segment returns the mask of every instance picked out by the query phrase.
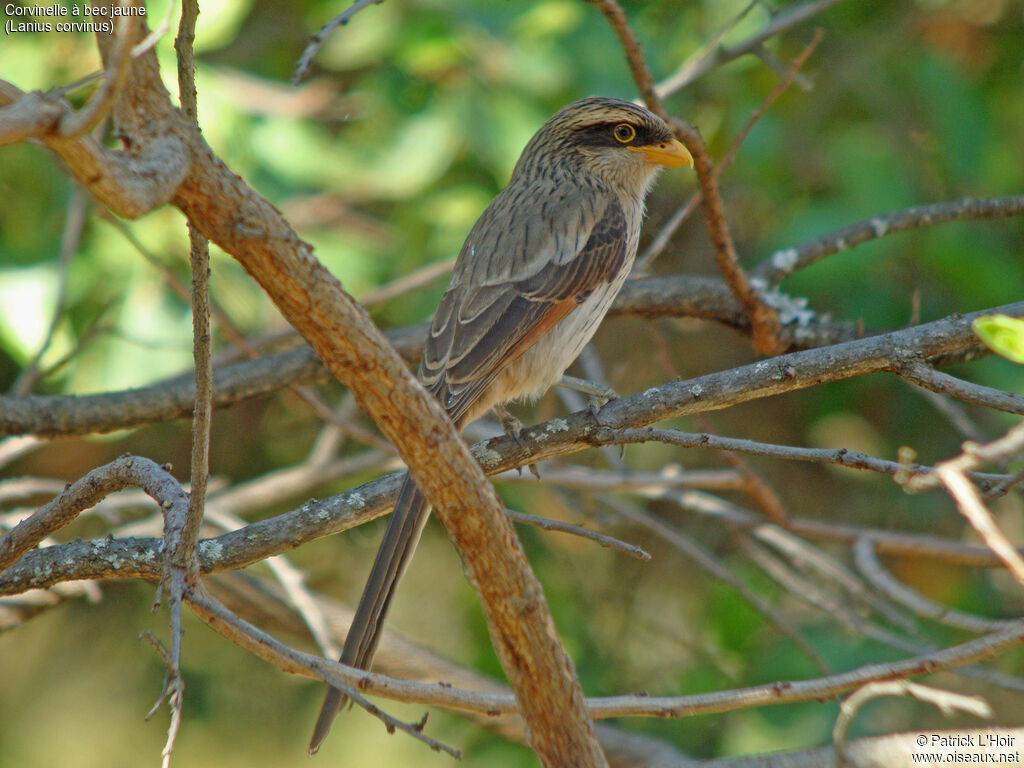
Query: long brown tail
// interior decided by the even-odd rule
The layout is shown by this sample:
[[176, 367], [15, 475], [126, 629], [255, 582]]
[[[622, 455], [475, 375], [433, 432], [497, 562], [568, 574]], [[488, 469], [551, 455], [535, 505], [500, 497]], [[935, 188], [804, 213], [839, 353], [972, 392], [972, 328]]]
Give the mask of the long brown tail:
[[[410, 561], [430, 512], [430, 506], [407, 474], [353, 619], [340, 659], [341, 663], [367, 670], [377, 649], [383, 623], [396, 588]], [[316, 723], [308, 749], [310, 756], [317, 752], [327, 735], [335, 716], [347, 702], [347, 697], [336, 688], [330, 687], [327, 692]]]

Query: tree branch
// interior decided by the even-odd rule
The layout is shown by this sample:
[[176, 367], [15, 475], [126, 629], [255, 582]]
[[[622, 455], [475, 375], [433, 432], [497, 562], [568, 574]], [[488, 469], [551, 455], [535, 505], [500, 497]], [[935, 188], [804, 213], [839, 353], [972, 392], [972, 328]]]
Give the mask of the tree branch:
[[642, 49], [617, 0], [588, 0], [602, 11], [619, 39], [635, 83], [647, 108], [667, 122], [692, 156], [702, 196], [705, 218], [719, 268], [750, 321], [755, 351], [764, 354], [776, 354], [784, 349], [778, 339], [779, 321], [776, 310], [760, 300], [741, 267], [726, 221], [712, 161], [698, 129], [686, 122], [668, 114], [656, 92], [653, 78], [645, 61]]
[[[611, 442], [610, 430], [635, 428], [682, 415], [717, 410], [764, 397], [867, 374], [893, 370], [893, 350], [899, 349], [926, 359], [973, 345], [975, 338], [970, 324], [975, 317], [992, 313], [988, 310], [968, 315], [960, 315], [882, 335], [789, 354], [725, 371], [669, 383], [609, 402], [600, 411], [598, 424], [588, 409], [524, 429], [518, 441], [499, 436], [474, 447], [474, 455], [484, 471], [491, 474]], [[336, 533], [384, 513], [394, 502], [401, 476], [393, 475], [368, 482], [353, 491], [320, 501], [310, 502], [291, 512], [251, 524], [242, 530], [199, 543], [201, 572], [241, 567], [322, 536]], [[0, 577], [0, 595], [74, 578], [155, 578], [156, 573], [146, 562], [147, 547], [139, 539], [122, 542], [72, 542], [31, 554]], [[1024, 301], [994, 309], [1010, 316], [1024, 316]], [[932, 476], [924, 475], [910, 480], [911, 486]]]
[[[26, 434], [61, 436], [106, 432], [191, 415], [195, 396], [193, 376], [189, 373], [142, 388], [89, 395], [35, 395], [18, 398], [0, 395], [0, 436]], [[749, 321], [723, 281], [712, 278], [672, 276], [632, 279], [625, 284], [609, 313], [611, 317], [694, 317], [713, 321], [748, 332]], [[266, 396], [294, 384], [323, 380], [331, 375], [311, 348], [305, 347], [216, 368], [214, 378], [213, 404], [219, 408], [252, 397]], [[805, 309], [790, 313], [780, 336], [793, 348], [797, 349], [855, 339], [859, 334], [855, 323], [836, 322]], [[425, 324], [387, 331], [388, 340], [409, 364], [418, 360], [426, 330]]]
[[[531, 745], [546, 765], [602, 765], [606, 763], [595, 739], [572, 663], [561, 647], [549, 609], [512, 528], [494, 492], [434, 398], [421, 387], [372, 322], [275, 209], [216, 158], [200, 134], [170, 107], [153, 54], [141, 55], [114, 113], [120, 128], [142, 145], [152, 138], [146, 128], [155, 121], [160, 134], [180, 136], [188, 148], [189, 163], [171, 200], [203, 235], [232, 255], [261, 285], [291, 324], [306, 337], [333, 375], [346, 384], [406, 460], [417, 483], [438, 512], [462, 557], [470, 583], [481, 597], [495, 649], [517, 693], [519, 705], [530, 727]], [[102, 56], [110, 57], [110, 41], [97, 37]], [[69, 161], [70, 170], [79, 177], [82, 169]]]
[[1024, 195], [1002, 197], [972, 198], [916, 206], [866, 219], [793, 248], [781, 249], [752, 269], [752, 275], [768, 283], [777, 283], [786, 277], [827, 257], [853, 248], [868, 241], [900, 232], [956, 221], [1010, 217], [1024, 214]]

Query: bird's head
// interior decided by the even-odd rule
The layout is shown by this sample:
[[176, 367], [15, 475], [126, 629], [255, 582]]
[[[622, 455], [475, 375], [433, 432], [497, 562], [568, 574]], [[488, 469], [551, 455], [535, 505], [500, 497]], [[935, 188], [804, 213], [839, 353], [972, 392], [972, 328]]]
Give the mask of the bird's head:
[[590, 97], [570, 104], [560, 110], [541, 127], [524, 150], [512, 176], [541, 174], [553, 177], [589, 175], [601, 183], [618, 188], [629, 194], [642, 197], [660, 168], [692, 164], [692, 157], [683, 145], [675, 139], [667, 123], [646, 109], [624, 100], [604, 97]]

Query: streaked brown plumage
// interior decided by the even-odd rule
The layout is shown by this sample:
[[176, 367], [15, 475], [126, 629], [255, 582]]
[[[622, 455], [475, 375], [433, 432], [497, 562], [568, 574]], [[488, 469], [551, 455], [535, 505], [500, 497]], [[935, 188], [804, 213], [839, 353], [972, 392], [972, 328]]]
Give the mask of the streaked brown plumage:
[[[661, 166], [689, 165], [691, 158], [663, 121], [643, 108], [623, 100], [595, 97], [569, 104], [544, 124], [525, 147], [508, 185], [483, 212], [465, 241], [431, 326], [419, 372], [420, 381], [437, 397], [459, 429], [493, 407], [517, 398], [538, 396], [555, 384], [592, 336], [630, 270], [637, 247], [645, 197]], [[347, 637], [341, 662], [359, 668], [369, 668], [393, 592], [408, 563], [430, 511], [425, 499], [407, 475]], [[327, 692], [308, 750], [317, 752], [345, 698], [336, 688]]]

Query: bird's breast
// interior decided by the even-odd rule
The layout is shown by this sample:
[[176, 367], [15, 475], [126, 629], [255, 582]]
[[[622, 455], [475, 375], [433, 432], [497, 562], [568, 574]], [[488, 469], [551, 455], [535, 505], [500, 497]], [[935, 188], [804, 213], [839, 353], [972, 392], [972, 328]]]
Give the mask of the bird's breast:
[[521, 398], [537, 398], [558, 381], [565, 371], [579, 355], [596, 331], [606, 314], [629, 272], [632, 264], [630, 257], [615, 279], [596, 288], [571, 312], [550, 331], [509, 365], [499, 376], [494, 387], [497, 402]]

